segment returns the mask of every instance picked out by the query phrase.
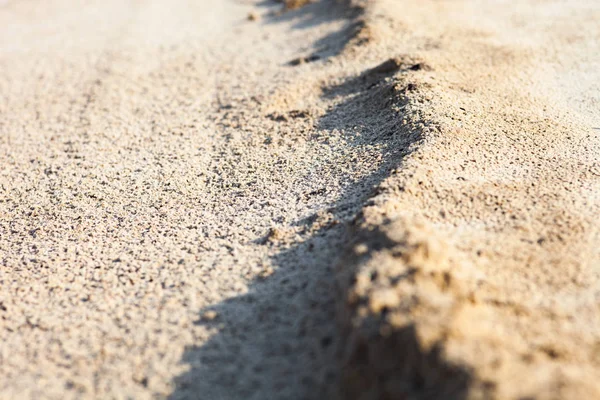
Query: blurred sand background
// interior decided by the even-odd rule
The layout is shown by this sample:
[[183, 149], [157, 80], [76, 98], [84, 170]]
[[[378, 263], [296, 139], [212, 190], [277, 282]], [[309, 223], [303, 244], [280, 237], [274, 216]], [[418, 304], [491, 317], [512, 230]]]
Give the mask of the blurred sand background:
[[475, 0], [163, 1], [0, 1], [0, 399], [136, 398], [203, 399], [541, 399], [600, 399], [600, 107], [600, 3], [581, 0], [479, 1]]

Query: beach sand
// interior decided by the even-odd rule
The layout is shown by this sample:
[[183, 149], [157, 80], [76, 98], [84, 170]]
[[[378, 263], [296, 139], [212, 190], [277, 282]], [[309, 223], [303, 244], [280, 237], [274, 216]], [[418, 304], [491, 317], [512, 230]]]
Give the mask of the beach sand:
[[600, 71], [600, 6], [590, 1], [360, 0], [283, 1], [91, 1], [77, 5], [66, 0], [0, 2], [0, 399], [130, 398], [212, 399], [600, 399], [600, 225]]

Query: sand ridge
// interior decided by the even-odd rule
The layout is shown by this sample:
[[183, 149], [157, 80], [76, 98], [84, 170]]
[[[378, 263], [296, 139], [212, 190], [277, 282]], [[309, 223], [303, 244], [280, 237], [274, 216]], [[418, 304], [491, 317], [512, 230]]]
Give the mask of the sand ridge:
[[[409, 104], [419, 111], [406, 119], [424, 136], [423, 144], [405, 159], [399, 169], [382, 184], [357, 221], [357, 252], [340, 263], [342, 281], [348, 291], [341, 312], [348, 335], [345, 382], [349, 398], [391, 398], [410, 394], [419, 398], [437, 398], [442, 391], [447, 398], [596, 398], [598, 321], [593, 299], [598, 290], [598, 176], [595, 171], [598, 154], [598, 134], [593, 130], [594, 112], [581, 112], [579, 105], [554, 101], [562, 96], [552, 80], [571, 57], [560, 52], [565, 31], [540, 38], [536, 33], [549, 22], [538, 18], [536, 5], [523, 4], [515, 9], [489, 4], [482, 10], [472, 10], [470, 2], [453, 3], [423, 2], [417, 7], [382, 1], [372, 7], [372, 30], [381, 32], [380, 49], [404, 46], [386, 39], [385, 30], [394, 25], [406, 31], [405, 48], [416, 45], [415, 51], [432, 70], [415, 76], [414, 85], [423, 89]], [[581, 23], [589, 23], [599, 10], [590, 10], [584, 3], [563, 3], [554, 17], [559, 21], [566, 15], [577, 16]], [[466, 9], [481, 17], [477, 21], [457, 11]], [[391, 23], [376, 21], [382, 15], [398, 17]], [[444, 266], [448, 257], [456, 266]], [[585, 64], [570, 66], [585, 71]], [[447, 246], [437, 245], [439, 235]]]
[[9, 398], [319, 399], [324, 398], [442, 398], [553, 399], [598, 397], [598, 292], [600, 183], [595, 83], [598, 7], [583, 1], [510, 2], [373, 0], [295, 2], [193, 1], [90, 2], [78, 8], [65, 0], [40, 3], [11, 1], [0, 6], [0, 118], [2, 172], [0, 176], [0, 397]]

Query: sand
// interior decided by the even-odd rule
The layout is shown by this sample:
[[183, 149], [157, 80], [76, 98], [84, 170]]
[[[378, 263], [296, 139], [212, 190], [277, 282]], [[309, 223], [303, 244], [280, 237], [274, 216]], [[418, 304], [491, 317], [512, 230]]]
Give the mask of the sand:
[[0, 398], [334, 399], [481, 399], [592, 399], [600, 397], [600, 325], [597, 302], [600, 291], [600, 199], [599, 28], [600, 6], [587, 1], [494, 1], [372, 0], [293, 2], [243, 1], [92, 1], [76, 6], [67, 1], [13, 1], [0, 3], [0, 377]]

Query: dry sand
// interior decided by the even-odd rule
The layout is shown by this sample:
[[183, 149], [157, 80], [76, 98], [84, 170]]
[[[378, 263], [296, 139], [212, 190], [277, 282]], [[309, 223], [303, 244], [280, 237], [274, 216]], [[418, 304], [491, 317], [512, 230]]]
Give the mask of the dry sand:
[[345, 399], [594, 399], [600, 397], [600, 229], [600, 110], [600, 6], [591, 1], [365, 0], [298, 2], [241, 1], [92, 1], [75, 6], [71, 1], [11, 1], [0, 5], [0, 398], [330, 399], [340, 391]]

